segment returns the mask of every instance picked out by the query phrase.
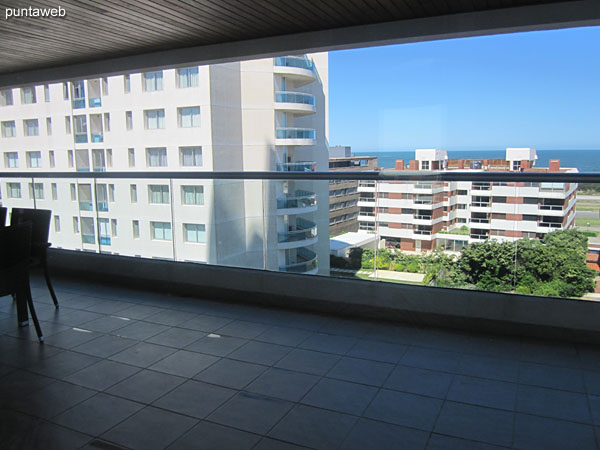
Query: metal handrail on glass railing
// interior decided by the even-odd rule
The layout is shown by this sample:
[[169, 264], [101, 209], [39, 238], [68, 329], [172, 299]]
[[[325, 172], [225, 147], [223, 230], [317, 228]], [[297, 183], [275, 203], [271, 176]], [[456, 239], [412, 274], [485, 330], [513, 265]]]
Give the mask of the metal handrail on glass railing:
[[288, 127], [284, 128], [276, 128], [276, 139], [316, 139], [316, 133], [315, 129], [299, 128], [295, 128]]
[[314, 70], [314, 63], [305, 56], [301, 57], [295, 56], [283, 56], [281, 57], [275, 57], [274, 61], [274, 65], [277, 66], [289, 67], [293, 67], [310, 70]]
[[315, 269], [318, 263], [318, 259], [316, 253], [312, 251], [305, 248], [299, 248], [296, 253], [299, 260], [302, 260], [299, 262], [285, 265], [280, 267], [280, 271], [299, 273], [308, 272]]
[[276, 167], [278, 172], [312, 172], [316, 170], [316, 162], [310, 161], [306, 161], [304, 162], [281, 163], [277, 163]]
[[278, 233], [278, 242], [281, 243], [294, 242], [312, 239], [317, 236], [317, 225], [310, 221], [304, 219], [298, 218], [296, 221], [295, 229], [292, 229], [282, 233]]
[[310, 105], [315, 106], [315, 96], [309, 94], [297, 92], [283, 91], [276, 91], [275, 94], [275, 101], [279, 103], [293, 103]]

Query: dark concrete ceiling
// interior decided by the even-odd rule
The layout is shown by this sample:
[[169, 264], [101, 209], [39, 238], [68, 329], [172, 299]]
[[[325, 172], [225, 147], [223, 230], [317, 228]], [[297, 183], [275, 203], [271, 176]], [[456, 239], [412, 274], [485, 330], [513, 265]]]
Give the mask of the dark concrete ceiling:
[[[554, 3], [561, 0], [103, 0], [78, 0], [44, 1], [0, 0], [0, 75], [78, 64], [159, 51], [227, 43], [294, 34], [389, 22]], [[5, 19], [5, 8], [21, 8], [25, 7], [50, 8], [59, 4], [66, 10], [65, 18], [43, 18], [25, 17]]]

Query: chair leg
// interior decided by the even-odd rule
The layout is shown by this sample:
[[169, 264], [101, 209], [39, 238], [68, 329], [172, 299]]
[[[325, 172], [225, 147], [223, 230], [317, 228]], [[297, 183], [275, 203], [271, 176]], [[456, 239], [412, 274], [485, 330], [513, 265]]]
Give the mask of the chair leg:
[[26, 285], [24, 294], [27, 299], [27, 302], [32, 320], [33, 320], [37, 335], [40, 343], [44, 343], [44, 337], [35, 310], [32, 299], [31, 293], [29, 288], [29, 284], [27, 281], [27, 287]]
[[45, 261], [44, 262], [44, 274], [47, 286], [53, 300], [55, 307], [58, 308], [59, 304], [53, 288], [50, 279], [49, 275], [48, 268]]

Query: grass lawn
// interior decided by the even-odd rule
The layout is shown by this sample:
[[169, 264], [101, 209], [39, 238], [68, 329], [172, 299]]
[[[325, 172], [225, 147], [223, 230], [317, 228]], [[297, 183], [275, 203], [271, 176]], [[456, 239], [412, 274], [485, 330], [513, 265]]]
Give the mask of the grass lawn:
[[582, 229], [583, 230], [585, 230], [589, 224], [590, 227], [600, 227], [600, 218], [576, 218], [575, 220], [576, 226]]

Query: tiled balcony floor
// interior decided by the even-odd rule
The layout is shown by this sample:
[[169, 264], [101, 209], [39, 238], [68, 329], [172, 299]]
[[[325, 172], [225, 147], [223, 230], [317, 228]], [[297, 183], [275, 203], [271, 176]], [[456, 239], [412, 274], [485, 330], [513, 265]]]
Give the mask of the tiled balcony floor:
[[596, 449], [600, 422], [600, 350], [596, 347], [481, 335], [354, 320], [312, 314], [175, 297], [65, 280], [54, 281], [62, 308], [55, 311], [45, 287], [35, 278], [33, 293], [47, 343], [38, 345], [33, 327], [17, 329], [14, 304], [9, 297], [0, 298], [0, 447], [14, 449], [189, 449], [411, 449], [491, 449], [504, 447], [526, 449]]

